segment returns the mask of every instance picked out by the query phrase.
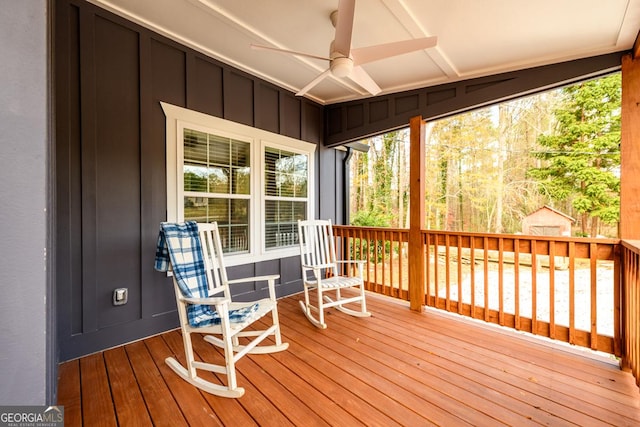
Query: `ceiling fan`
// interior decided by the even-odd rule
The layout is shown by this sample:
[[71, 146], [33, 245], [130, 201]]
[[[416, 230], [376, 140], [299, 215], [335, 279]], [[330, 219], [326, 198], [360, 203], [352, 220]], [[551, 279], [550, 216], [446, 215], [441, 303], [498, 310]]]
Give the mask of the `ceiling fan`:
[[335, 39], [331, 42], [329, 58], [306, 53], [266, 46], [250, 45], [255, 49], [269, 50], [329, 61], [329, 67], [299, 91], [295, 94], [301, 97], [330, 74], [339, 78], [346, 77], [366, 90], [372, 95], [378, 94], [382, 90], [360, 65], [383, 59], [433, 47], [437, 42], [437, 37], [427, 37], [360, 48], [351, 48], [351, 42], [354, 18], [355, 0], [339, 0], [338, 10], [331, 12], [330, 18], [335, 30]]

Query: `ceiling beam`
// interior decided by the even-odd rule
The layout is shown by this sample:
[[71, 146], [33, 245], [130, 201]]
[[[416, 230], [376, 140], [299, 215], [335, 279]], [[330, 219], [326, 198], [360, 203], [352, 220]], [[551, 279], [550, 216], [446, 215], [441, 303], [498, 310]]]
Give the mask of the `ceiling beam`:
[[614, 53], [478, 78], [364, 99], [325, 106], [325, 146], [331, 147], [377, 135], [394, 130], [408, 127], [410, 117], [421, 116], [426, 120], [435, 120], [464, 112], [552, 89], [590, 78], [596, 77], [620, 70], [622, 55], [629, 51], [623, 51]]

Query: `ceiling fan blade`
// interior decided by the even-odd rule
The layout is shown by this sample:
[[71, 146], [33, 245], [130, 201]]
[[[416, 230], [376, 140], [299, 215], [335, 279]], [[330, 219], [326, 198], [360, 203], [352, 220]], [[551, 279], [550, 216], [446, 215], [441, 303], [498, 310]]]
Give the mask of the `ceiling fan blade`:
[[353, 49], [351, 52], [355, 65], [360, 65], [383, 59], [433, 47], [437, 44], [437, 36], [414, 39], [367, 47]]
[[347, 57], [350, 55], [352, 34], [354, 17], [355, 4], [355, 0], [340, 0], [338, 5], [335, 38], [333, 46], [333, 51], [337, 51]]
[[363, 68], [355, 65], [352, 71], [348, 78], [366, 90], [372, 95], [375, 95], [381, 92], [381, 89]]
[[291, 54], [301, 56], [318, 59], [325, 60], [330, 60], [330, 58], [301, 52], [290, 50], [272, 47], [259, 45], [251, 44], [251, 48], [257, 50], [266, 50], [273, 51], [281, 53]]
[[299, 91], [296, 94], [296, 96], [302, 96], [305, 94], [332, 72], [328, 69], [326, 70], [320, 74], [304, 87]]

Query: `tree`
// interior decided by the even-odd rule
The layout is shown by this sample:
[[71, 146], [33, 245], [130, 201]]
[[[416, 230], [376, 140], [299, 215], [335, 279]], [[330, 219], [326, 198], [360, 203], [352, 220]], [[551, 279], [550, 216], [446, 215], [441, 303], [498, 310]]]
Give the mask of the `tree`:
[[[383, 218], [393, 227], [403, 227], [408, 201], [407, 155], [409, 134], [407, 128], [367, 139], [362, 141], [370, 146], [367, 153], [355, 153], [351, 161], [351, 211], [355, 213], [352, 217], [352, 223], [374, 218]], [[368, 225], [362, 223], [358, 225]]]
[[558, 124], [554, 133], [538, 137], [538, 143], [543, 149], [533, 154], [544, 161], [540, 167], [530, 169], [528, 174], [539, 182], [541, 192], [555, 201], [570, 200], [572, 206], [581, 216], [582, 235], [597, 235], [600, 221], [609, 224], [615, 224], [619, 219], [620, 114], [621, 88], [620, 72], [603, 78], [592, 80], [563, 88], [563, 103], [553, 112]]
[[[433, 223], [435, 228], [447, 230], [482, 231], [489, 231], [491, 199], [495, 196], [494, 179], [495, 165], [493, 154], [493, 144], [496, 139], [494, 127], [491, 120], [491, 111], [482, 109], [440, 120], [435, 123], [427, 144], [426, 181], [432, 179], [438, 182], [440, 186], [433, 188], [433, 194], [427, 188], [425, 206], [437, 211], [427, 212], [427, 223]], [[429, 221], [430, 217], [435, 221]]]

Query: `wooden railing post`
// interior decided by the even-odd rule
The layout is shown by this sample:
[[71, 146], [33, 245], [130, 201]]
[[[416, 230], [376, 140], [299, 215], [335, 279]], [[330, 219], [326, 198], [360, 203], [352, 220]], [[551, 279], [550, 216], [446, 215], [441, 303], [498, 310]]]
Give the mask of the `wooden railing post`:
[[[636, 38], [633, 53], [623, 56], [621, 69], [622, 77], [621, 120], [621, 162], [620, 167], [622, 179], [620, 189], [620, 238], [625, 240], [640, 239], [640, 182], [635, 178], [640, 171], [640, 38]], [[640, 385], [640, 335], [637, 330], [639, 323], [638, 305], [634, 305], [633, 297], [638, 288], [638, 266], [627, 265], [630, 259], [625, 259], [623, 267], [625, 276], [622, 281], [623, 288], [620, 294], [621, 302], [617, 301], [621, 308], [620, 318], [623, 319], [621, 327], [621, 337], [623, 354], [622, 361], [624, 366], [631, 366], [636, 383]], [[637, 260], [638, 256], [634, 254], [632, 259]]]
[[623, 178], [621, 182], [620, 195], [620, 239], [640, 239], [640, 197], [640, 181], [635, 178], [640, 172], [640, 57], [633, 58], [629, 54], [622, 57], [622, 89], [621, 112], [621, 174]]
[[410, 195], [409, 199], [410, 215], [410, 222], [408, 242], [408, 268], [410, 309], [421, 312], [425, 297], [425, 259], [421, 233], [425, 223], [425, 172], [424, 168], [425, 162], [425, 125], [421, 116], [410, 118]]

